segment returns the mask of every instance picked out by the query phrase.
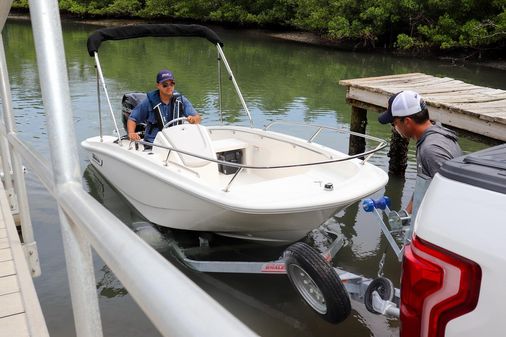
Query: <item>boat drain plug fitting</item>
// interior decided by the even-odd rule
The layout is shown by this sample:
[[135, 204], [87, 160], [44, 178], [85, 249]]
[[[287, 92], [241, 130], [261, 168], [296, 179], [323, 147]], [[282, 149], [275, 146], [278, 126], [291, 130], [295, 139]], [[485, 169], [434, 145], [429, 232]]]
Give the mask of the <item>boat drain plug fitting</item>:
[[332, 191], [333, 189], [333, 184], [331, 183], [325, 183], [324, 188], [324, 190], [328, 191]]

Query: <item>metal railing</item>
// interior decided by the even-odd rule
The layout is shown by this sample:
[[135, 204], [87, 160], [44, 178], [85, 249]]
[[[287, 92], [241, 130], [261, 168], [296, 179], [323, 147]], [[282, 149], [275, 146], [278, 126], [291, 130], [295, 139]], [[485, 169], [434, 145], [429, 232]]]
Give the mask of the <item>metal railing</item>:
[[[56, 0], [30, 0], [29, 4], [43, 100], [47, 119], [51, 165], [29, 146], [19, 139], [15, 131], [11, 97], [3, 41], [0, 44], [0, 78], [3, 118], [0, 128], [0, 149], [4, 167], [4, 177], [7, 187], [12, 179], [14, 188], [12, 201], [17, 200], [20, 214], [25, 245], [34, 241], [32, 232], [21, 161], [34, 173], [57, 201], [64, 246], [77, 337], [103, 337], [91, 252], [91, 246], [115, 274], [157, 329], [165, 336], [254, 336], [255, 334], [203, 291], [181, 272], [135, 234], [87, 193], [82, 186], [81, 175], [72, 117], [71, 105], [58, 4]], [[6, 1], [0, 4], [0, 29], [2, 29], [12, 2]], [[198, 324], [194, 320], [198, 314]]]
[[[143, 141], [133, 141], [127, 140], [130, 144], [135, 143], [141, 144], [146, 146], [163, 148], [164, 149], [185, 155], [226, 166], [244, 169], [268, 170], [300, 167], [315, 166], [342, 162], [366, 156], [366, 158], [360, 162], [364, 163], [369, 156], [385, 148], [388, 144], [385, 140], [377, 138], [380, 143], [375, 148], [353, 155], [346, 155], [342, 158], [331, 158], [326, 160], [277, 165], [268, 165], [264, 166], [260, 165], [252, 165], [236, 163], [217, 159], [215, 158], [204, 156], [191, 152], [186, 151], [175, 147]], [[293, 142], [286, 141], [288, 143], [297, 146], [303, 147], [303, 145]], [[129, 149], [133, 149], [133, 146], [129, 145]], [[323, 155], [323, 152], [316, 152]], [[263, 133], [262, 137], [267, 137]], [[309, 127], [314, 125], [307, 124]], [[361, 135], [359, 132], [357, 135]]]
[[[222, 191], [229, 192], [232, 183], [243, 169], [264, 170], [282, 169], [298, 167], [306, 167], [330, 164], [347, 161], [358, 158], [363, 158], [360, 163], [365, 164], [369, 159], [375, 153], [385, 148], [388, 144], [388, 142], [380, 138], [351, 131], [344, 129], [321, 125], [317, 125], [295, 122], [286, 122], [280, 121], [268, 124], [264, 129], [266, 131], [274, 125], [279, 124], [302, 126], [311, 128], [315, 128], [318, 130], [306, 141], [311, 144], [315, 138], [320, 134], [322, 130], [328, 130], [352, 135], [375, 141], [379, 143], [375, 148], [352, 155], [346, 155], [341, 158], [333, 158], [332, 156], [327, 160], [277, 165], [269, 165], [265, 166], [259, 165], [251, 165], [226, 161], [182, 150], [172, 146], [165, 145], [143, 141], [125, 141], [129, 142], [128, 150], [134, 149], [132, 143], [141, 144], [145, 146], [162, 148], [169, 151], [163, 164], [166, 166], [170, 163], [189, 171], [200, 177], [199, 173], [185, 166], [169, 160], [169, 156], [173, 152], [180, 154], [189, 156], [203, 160], [225, 166], [238, 168]], [[302, 144], [293, 141], [283, 140], [295, 146], [299, 146], [325, 156], [325, 153], [317, 151], [310, 147], [306, 147]], [[120, 139], [117, 145], [122, 146], [122, 140]], [[269, 137], [267, 134], [262, 134], [262, 138]], [[241, 132], [253, 132], [245, 130]]]
[[352, 136], [358, 137], [374, 141], [379, 143], [374, 149], [360, 153], [359, 153], [349, 157], [352, 158], [364, 157], [361, 164], [365, 164], [374, 153], [381, 150], [387, 146], [388, 142], [380, 138], [356, 132], [346, 129], [333, 127], [322, 125], [307, 124], [305, 123], [289, 121], [274, 121], [267, 125], [263, 130], [267, 130], [273, 126], [281, 124], [286, 125], [290, 125], [306, 127], [310, 127], [317, 128], [317, 131], [306, 141], [309, 143], [313, 142], [320, 133], [324, 130], [328, 130], [351, 135]]
[[[225, 166], [237, 168], [237, 170], [223, 189], [224, 192], [229, 192], [233, 182], [243, 169], [263, 170], [284, 169], [289, 168], [314, 166], [330, 164], [347, 161], [358, 158], [365, 158], [359, 163], [365, 164], [370, 157], [376, 152], [386, 147], [388, 143], [381, 139], [356, 133], [356, 135], [370, 138], [374, 140], [378, 140], [380, 143], [373, 149], [352, 155], [347, 155], [343, 158], [339, 158], [319, 161], [289, 164], [265, 166], [235, 163], [201, 155], [183, 150], [170, 146], [142, 141], [129, 141], [128, 151], [135, 148], [131, 145], [134, 143], [145, 145], [145, 146], [156, 147], [168, 150], [168, 153], [164, 162], [164, 166], [167, 166], [169, 162], [172, 164], [191, 172], [198, 177], [201, 177], [199, 173], [185, 166], [173, 161], [169, 161], [169, 155], [173, 152], [193, 157], [210, 162]], [[319, 129], [308, 141], [310, 143], [322, 129], [327, 128], [341, 131], [340, 129], [328, 127], [311, 125], [306, 125], [316, 127]], [[286, 141], [290, 144], [303, 147], [301, 144]], [[119, 140], [118, 145], [121, 146], [122, 140]], [[320, 152], [316, 152], [320, 154], [325, 154]], [[308, 149], [313, 151], [313, 149]]]

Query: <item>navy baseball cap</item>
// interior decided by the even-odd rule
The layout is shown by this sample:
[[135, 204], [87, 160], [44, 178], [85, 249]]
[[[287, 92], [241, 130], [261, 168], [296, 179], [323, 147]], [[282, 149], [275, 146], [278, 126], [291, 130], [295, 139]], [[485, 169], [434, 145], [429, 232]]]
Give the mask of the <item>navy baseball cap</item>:
[[159, 83], [167, 81], [174, 81], [175, 83], [175, 79], [172, 72], [170, 70], [164, 69], [158, 73], [156, 78], [156, 82]]
[[410, 116], [417, 113], [421, 111], [426, 107], [425, 103], [422, 98], [419, 94], [411, 90], [401, 91], [402, 92], [397, 93], [389, 98], [387, 110], [378, 117], [378, 121], [382, 124], [388, 124], [393, 123], [394, 117], [405, 117]]

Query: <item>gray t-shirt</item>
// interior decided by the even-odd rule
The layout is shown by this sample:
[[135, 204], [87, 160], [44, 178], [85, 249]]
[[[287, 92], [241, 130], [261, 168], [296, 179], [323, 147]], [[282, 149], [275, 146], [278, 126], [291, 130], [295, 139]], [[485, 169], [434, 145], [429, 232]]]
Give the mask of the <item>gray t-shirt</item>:
[[436, 173], [444, 162], [446, 161], [462, 155], [461, 148], [457, 142], [458, 138], [455, 132], [441, 126], [435, 124], [428, 128], [417, 142], [417, 150], [416, 154], [417, 162], [417, 174], [425, 179], [429, 178], [433, 178]]

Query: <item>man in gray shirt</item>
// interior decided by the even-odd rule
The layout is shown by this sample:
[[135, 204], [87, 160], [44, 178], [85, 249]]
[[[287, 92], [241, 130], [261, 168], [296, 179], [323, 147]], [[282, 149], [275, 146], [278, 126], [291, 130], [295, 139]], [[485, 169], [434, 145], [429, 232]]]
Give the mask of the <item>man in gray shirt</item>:
[[[398, 93], [389, 98], [387, 111], [381, 114], [378, 119], [381, 124], [392, 124], [400, 135], [404, 138], [409, 139], [413, 138], [417, 141], [416, 146], [417, 170], [417, 186], [415, 186], [415, 195], [417, 192], [417, 187], [422, 185], [418, 181], [424, 181], [428, 184], [444, 162], [455, 157], [461, 156], [462, 152], [457, 142], [458, 138], [454, 132], [446, 128], [435, 124], [430, 120], [428, 111], [425, 103], [419, 94], [413, 91], [406, 90]], [[405, 210], [410, 214], [413, 212], [413, 197]], [[418, 206], [415, 201], [415, 213]]]

